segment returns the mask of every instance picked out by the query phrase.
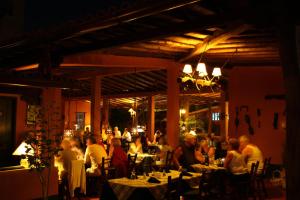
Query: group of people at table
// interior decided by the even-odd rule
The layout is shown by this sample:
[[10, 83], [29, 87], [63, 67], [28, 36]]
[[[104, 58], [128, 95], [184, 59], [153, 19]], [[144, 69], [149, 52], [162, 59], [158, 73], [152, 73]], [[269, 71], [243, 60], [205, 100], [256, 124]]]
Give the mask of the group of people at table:
[[[72, 160], [83, 160], [87, 167], [86, 172], [87, 174], [98, 175], [101, 173], [100, 168], [102, 162], [102, 158], [111, 158], [111, 165], [116, 169], [115, 178], [127, 177], [128, 169], [128, 154], [143, 154], [143, 144], [140, 135], [131, 135], [126, 128], [123, 136], [117, 128], [115, 128], [114, 133], [111, 138], [107, 138], [106, 144], [103, 143], [102, 139], [98, 138], [91, 134], [85, 135], [85, 149], [80, 146], [80, 140], [73, 138], [62, 140], [61, 145], [62, 150], [61, 150], [55, 160], [62, 162], [63, 168], [60, 172], [62, 177], [67, 171]], [[173, 168], [181, 171], [184, 169], [188, 171], [194, 171], [193, 165], [198, 164], [204, 164], [208, 165], [216, 159], [216, 155], [218, 154], [215, 141], [211, 138], [203, 138], [199, 141], [196, 134], [186, 133], [180, 145], [173, 149], [168, 145], [166, 136], [162, 135], [156, 134], [156, 138], [152, 143], [148, 142], [147, 145], [156, 145], [159, 149], [156, 154], [157, 160], [164, 163], [166, 158], [167, 152], [173, 152]], [[252, 163], [259, 161], [258, 173], [263, 169], [263, 156], [261, 150], [255, 145], [251, 143], [249, 137], [244, 135], [238, 138], [230, 138], [227, 142], [225, 153], [223, 161], [225, 167], [233, 176], [240, 177], [247, 176], [250, 172]], [[123, 142], [130, 142], [129, 149], [124, 149]]]

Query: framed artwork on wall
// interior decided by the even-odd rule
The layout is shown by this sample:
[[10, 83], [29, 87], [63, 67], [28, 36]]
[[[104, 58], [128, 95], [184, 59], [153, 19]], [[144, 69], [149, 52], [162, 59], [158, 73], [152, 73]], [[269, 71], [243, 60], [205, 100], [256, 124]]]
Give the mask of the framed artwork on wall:
[[41, 106], [37, 105], [32, 105], [28, 104], [27, 106], [26, 121], [26, 125], [31, 126], [35, 126], [37, 121], [38, 120], [41, 108]]

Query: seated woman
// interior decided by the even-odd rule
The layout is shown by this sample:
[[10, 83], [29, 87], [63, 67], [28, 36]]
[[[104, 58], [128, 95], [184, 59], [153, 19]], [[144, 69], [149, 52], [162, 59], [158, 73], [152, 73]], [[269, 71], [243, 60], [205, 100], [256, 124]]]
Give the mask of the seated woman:
[[235, 180], [240, 179], [246, 177], [248, 177], [247, 166], [244, 159], [243, 155], [238, 151], [239, 149], [239, 141], [236, 139], [232, 138], [230, 139], [229, 140], [229, 145], [227, 155], [225, 159], [224, 166], [224, 167], [228, 169], [233, 176], [234, 181]]
[[201, 163], [205, 163], [210, 161], [206, 159], [209, 159], [214, 160], [215, 155], [215, 151], [214, 147], [209, 147], [208, 145], [208, 141], [204, 139], [200, 141], [199, 147], [196, 152], [197, 155], [202, 158], [201, 161]]
[[125, 177], [127, 176], [127, 168], [128, 164], [127, 155], [121, 146], [121, 142], [120, 139], [114, 138], [113, 137], [112, 142], [110, 149], [111, 165], [116, 168], [116, 175], [115, 173], [116, 178]]
[[143, 153], [142, 143], [141, 142], [141, 138], [138, 136], [137, 136], [133, 138], [133, 142], [130, 145], [130, 149], [129, 147], [128, 153], [131, 154]]
[[169, 144], [168, 146], [167, 140], [165, 136], [161, 137], [160, 137], [158, 142], [159, 146], [159, 159], [160, 157], [159, 161], [161, 161], [158, 163], [163, 164], [165, 164], [166, 160], [167, 152], [170, 151], [171, 153], [172, 149], [172, 148]]
[[77, 159], [76, 154], [75, 152], [71, 150], [71, 144], [69, 140], [65, 139], [63, 141], [62, 139], [61, 145], [60, 145], [62, 149], [58, 154], [55, 159], [56, 164], [55, 164], [58, 168], [59, 178], [61, 179], [67, 176], [68, 173], [71, 168], [71, 166], [72, 160], [76, 160]]

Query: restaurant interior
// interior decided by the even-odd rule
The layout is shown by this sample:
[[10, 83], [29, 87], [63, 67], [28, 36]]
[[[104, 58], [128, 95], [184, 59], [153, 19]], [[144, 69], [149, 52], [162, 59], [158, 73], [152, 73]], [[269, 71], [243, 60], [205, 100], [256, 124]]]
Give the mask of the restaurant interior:
[[300, 94], [299, 41], [299, 18], [293, 5], [279, 0], [271, 4], [253, 0], [148, 0], [65, 2], [58, 1], [40, 2], [32, 0], [7, 0], [0, 4], [0, 199], [107, 199], [111, 200], [160, 199], [264, 199], [293, 200], [300, 196], [298, 187], [300, 183], [299, 160], [300, 152], [299, 135], [300, 106], [298, 102]]

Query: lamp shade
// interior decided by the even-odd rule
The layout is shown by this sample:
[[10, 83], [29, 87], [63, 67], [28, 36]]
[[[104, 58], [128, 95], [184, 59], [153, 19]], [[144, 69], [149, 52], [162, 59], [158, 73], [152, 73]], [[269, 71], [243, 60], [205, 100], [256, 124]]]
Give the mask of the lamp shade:
[[193, 71], [192, 70], [192, 66], [189, 64], [185, 64], [184, 69], [183, 67], [183, 72], [187, 74], [191, 74]]
[[219, 67], [215, 67], [213, 70], [212, 74], [214, 77], [218, 77], [222, 75], [221, 70]]
[[[18, 155], [16, 156], [27, 155], [34, 155], [34, 152], [32, 146], [23, 141], [17, 148], [13, 153], [12, 155]], [[28, 151], [27, 153], [28, 149], [30, 149], [29, 153]]]
[[207, 76], [206, 66], [205, 63], [198, 63], [196, 70], [197, 71], [199, 72], [199, 76], [204, 77], [202, 76]]

